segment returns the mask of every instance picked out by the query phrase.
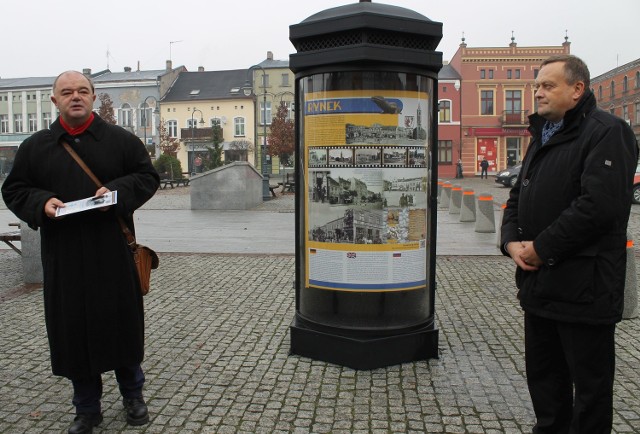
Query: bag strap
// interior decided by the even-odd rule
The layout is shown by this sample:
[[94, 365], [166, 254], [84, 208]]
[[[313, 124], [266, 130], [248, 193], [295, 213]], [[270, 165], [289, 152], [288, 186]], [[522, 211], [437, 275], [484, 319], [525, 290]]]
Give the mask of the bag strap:
[[[67, 142], [63, 140], [61, 142], [65, 149], [83, 170], [100, 189], [103, 185], [100, 181], [82, 159], [73, 149]], [[126, 224], [122, 218], [119, 216], [117, 216], [121, 229], [125, 236], [128, 245], [131, 250], [134, 251], [136, 250], [136, 242], [135, 237]]]

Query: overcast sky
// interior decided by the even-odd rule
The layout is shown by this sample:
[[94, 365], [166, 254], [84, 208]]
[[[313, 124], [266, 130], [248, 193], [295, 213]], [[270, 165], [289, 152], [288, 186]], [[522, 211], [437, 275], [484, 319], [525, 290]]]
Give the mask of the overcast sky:
[[[90, 68], [95, 72], [107, 68], [121, 72], [125, 66], [146, 70], [163, 69], [170, 55], [174, 66], [184, 65], [191, 72], [202, 66], [207, 70], [243, 69], [265, 60], [267, 51], [272, 51], [276, 59], [286, 60], [295, 50], [289, 39], [289, 26], [327, 9], [354, 3], [357, 0], [224, 0], [112, 0], [104, 1], [56, 0], [1, 0], [3, 46], [0, 56], [0, 78], [55, 76], [64, 70]], [[560, 45], [564, 40], [566, 29], [571, 45], [571, 52], [586, 61], [593, 77], [640, 57], [637, 41], [640, 0], [549, 0], [527, 1], [501, 0], [372, 0], [376, 2], [406, 8], [443, 23], [443, 38], [438, 48], [445, 60], [450, 59], [458, 48], [463, 32], [469, 47], [504, 47], [509, 44], [512, 30], [519, 46], [539, 46]]]

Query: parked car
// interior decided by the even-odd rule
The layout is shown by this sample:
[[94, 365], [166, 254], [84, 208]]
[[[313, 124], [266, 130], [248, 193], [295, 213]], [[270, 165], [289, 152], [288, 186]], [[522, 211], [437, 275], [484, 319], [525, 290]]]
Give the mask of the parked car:
[[633, 194], [632, 199], [634, 204], [640, 204], [640, 164], [637, 165], [635, 176], [634, 174], [633, 189]]
[[515, 185], [516, 181], [521, 169], [521, 164], [516, 166], [511, 167], [499, 172], [496, 176], [495, 182], [502, 184], [508, 187], [512, 187]]

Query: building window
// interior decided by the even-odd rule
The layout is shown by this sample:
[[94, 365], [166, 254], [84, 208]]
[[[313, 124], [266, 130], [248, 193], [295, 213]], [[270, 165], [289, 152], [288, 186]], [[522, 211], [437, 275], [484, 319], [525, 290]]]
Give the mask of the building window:
[[598, 99], [601, 100], [602, 98], [602, 86], [600, 85], [598, 89]]
[[281, 86], [288, 86], [290, 85], [290, 81], [289, 74], [285, 74], [287, 73], [283, 74], [282, 75], [282, 82]]
[[169, 136], [169, 137], [176, 138], [178, 135], [178, 124], [176, 120], [170, 120], [168, 121], [167, 122], [167, 132]]
[[197, 130], [197, 125], [199, 121], [200, 120], [193, 118], [195, 119], [187, 119], [187, 128], [191, 129], [192, 128], [196, 128]]
[[119, 110], [118, 118], [119, 124], [120, 126], [125, 127], [131, 127], [132, 125], [132, 113], [131, 106], [127, 103], [126, 103], [122, 105], [122, 106]]
[[640, 124], [640, 103], [635, 103], [635, 123], [636, 125]]
[[515, 77], [516, 79], [520, 79], [521, 77], [520, 75], [521, 73], [519, 69], [516, 69], [515, 72]]
[[0, 133], [9, 133], [9, 120], [8, 115], [0, 115]]
[[291, 120], [294, 118], [295, 108], [295, 102], [283, 102], [287, 108], [287, 115], [286, 120]]
[[438, 140], [438, 164], [452, 164], [453, 153], [452, 140]]
[[509, 69], [507, 71], [507, 79], [512, 79], [512, 71], [513, 70]]
[[45, 128], [49, 128], [52, 122], [51, 113], [49, 112], [43, 112], [42, 115], [42, 127]]
[[505, 110], [507, 114], [520, 114], [521, 108], [521, 90], [506, 90], [505, 93]]
[[635, 73], [635, 88], [638, 89], [640, 88], [640, 71]]
[[615, 95], [615, 82], [613, 81], [611, 81], [610, 86], [610, 96], [612, 99]]
[[265, 88], [268, 87], [269, 87], [269, 75], [267, 74], [261, 74], [261, 87]]
[[627, 76], [624, 76], [623, 79], [623, 87], [622, 91], [625, 92], [629, 91], [628, 90], [628, 80]]
[[534, 72], [534, 79], [536, 79], [537, 78], [539, 73], [539, 69], [535, 68], [533, 72]]
[[494, 77], [494, 72], [491, 68], [488, 72], [489, 79], [493, 79]]
[[623, 105], [622, 108], [622, 117], [625, 121], [629, 121], [628, 105]]
[[15, 114], [14, 117], [14, 132], [17, 133], [23, 132], [23, 121], [22, 114]]
[[243, 117], [238, 117], [234, 118], [234, 136], [236, 137], [241, 136], [245, 136], [245, 118]]
[[[268, 100], [266, 103], [266, 121], [267, 125], [270, 125], [272, 121], [272, 103]], [[260, 125], [264, 125], [265, 123], [265, 112], [264, 108], [265, 106], [265, 102], [260, 102]]]
[[27, 115], [28, 123], [28, 131], [31, 132], [35, 132], [38, 130], [37, 119], [37, 114], [29, 114]]
[[442, 123], [447, 123], [451, 122], [451, 101], [447, 100], [443, 100], [439, 101], [439, 122]]
[[480, 79], [485, 79], [486, 77], [486, 71], [485, 69], [481, 69], [480, 72]]
[[494, 115], [493, 102], [493, 90], [481, 90], [481, 115]]

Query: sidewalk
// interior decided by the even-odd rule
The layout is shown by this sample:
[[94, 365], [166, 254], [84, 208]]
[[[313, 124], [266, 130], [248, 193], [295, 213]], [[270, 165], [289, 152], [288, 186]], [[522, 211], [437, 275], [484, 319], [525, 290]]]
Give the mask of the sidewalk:
[[[440, 358], [367, 371], [358, 371], [289, 354], [289, 326], [295, 313], [293, 254], [201, 253], [161, 253], [161, 267], [152, 273], [152, 291], [145, 299], [146, 323], [145, 393], [152, 420], [146, 427], [127, 427], [113, 374], [104, 374], [103, 423], [93, 432], [102, 433], [510, 433], [530, 432], [534, 420], [524, 374], [522, 314], [516, 300], [511, 259], [496, 255], [440, 255], [437, 260], [436, 322], [440, 332]], [[0, 250], [0, 433], [38, 433], [65, 432], [73, 417], [70, 382], [51, 376], [40, 288], [22, 286], [21, 258], [10, 250]], [[617, 328], [614, 433], [640, 433], [640, 371], [636, 368], [640, 357], [640, 319], [624, 321]], [[294, 219], [284, 204], [277, 211], [260, 209], [232, 215], [239, 225], [229, 230], [214, 218], [198, 232], [217, 231], [228, 234], [240, 231], [242, 214], [246, 224], [277, 218]], [[153, 209], [162, 201], [178, 204], [185, 197], [169, 199], [159, 194], [138, 214], [157, 213], [154, 219], [185, 227], [196, 224], [185, 217], [190, 211]], [[467, 236], [466, 243], [473, 244], [467, 229], [452, 222], [446, 226]], [[276, 207], [278, 200], [260, 206]], [[261, 235], [272, 230], [263, 225]]]

